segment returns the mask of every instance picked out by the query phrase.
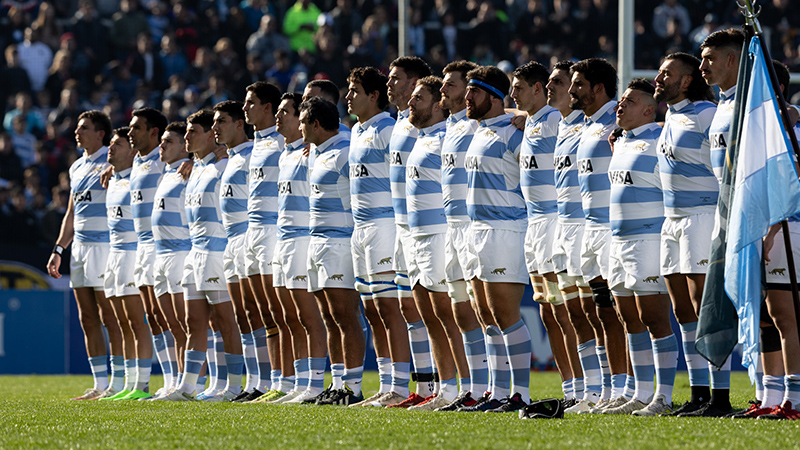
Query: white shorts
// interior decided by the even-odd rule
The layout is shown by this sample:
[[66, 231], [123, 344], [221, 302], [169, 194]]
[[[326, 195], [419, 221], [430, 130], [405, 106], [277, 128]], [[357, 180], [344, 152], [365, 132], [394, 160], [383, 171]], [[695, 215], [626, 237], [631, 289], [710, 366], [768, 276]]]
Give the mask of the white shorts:
[[660, 252], [661, 268], [661, 275], [669, 275], [678, 273], [687, 274], [706, 274], [714, 224], [714, 214], [704, 213], [678, 218], [666, 218], [663, 223], [661, 233], [661, 248]]
[[414, 246], [412, 237], [408, 225], [402, 225], [398, 224], [396, 227], [394, 246], [394, 257], [392, 263], [392, 270], [398, 273], [408, 273], [410, 270], [409, 266], [414, 258], [413, 246]]
[[516, 231], [500, 229], [484, 230], [476, 230], [470, 227], [471, 249], [477, 262], [475, 269], [475, 275], [482, 281], [491, 283], [495, 282], [529, 284], [529, 276], [525, 264], [524, 247], [525, 233]]
[[310, 238], [309, 236], [294, 238], [282, 240], [278, 240], [275, 250], [275, 254], [273, 260], [273, 287], [285, 287], [289, 289], [300, 289], [307, 290], [308, 286], [308, 249]]
[[196, 291], [227, 291], [227, 287], [225, 282], [223, 266], [223, 252], [214, 252], [200, 251], [192, 249], [185, 259], [183, 278], [181, 282], [185, 292], [186, 285], [195, 285]]
[[554, 215], [547, 215], [528, 222], [528, 225], [525, 238], [525, 256], [528, 273], [532, 273], [547, 274], [555, 271], [555, 266], [553, 261], [557, 224], [557, 217]]
[[412, 250], [415, 258], [409, 262], [408, 269], [410, 282], [412, 289], [417, 283], [430, 291], [437, 292], [448, 292], [448, 288], [445, 273], [445, 233], [439, 233], [435, 234], [415, 237], [411, 237]]
[[[765, 263], [766, 279], [766, 283], [785, 284], [790, 284], [790, 278], [783, 236], [783, 229], [779, 230], [774, 239], [772, 248], [769, 254], [770, 261]], [[788, 222], [789, 231], [795, 267], [795, 271], [799, 280], [800, 278], [800, 271], [798, 271], [798, 265], [800, 265], [800, 223], [796, 222]]]
[[223, 268], [225, 275], [226, 282], [231, 283], [238, 283], [240, 278], [246, 278], [244, 245], [246, 241], [246, 233], [227, 239], [227, 244], [223, 256]]
[[462, 280], [469, 280], [475, 277], [474, 272], [477, 262], [474, 258], [474, 251], [470, 253], [470, 240], [469, 236], [470, 222], [460, 222], [458, 223], [449, 223], [445, 236], [445, 275], [447, 282], [452, 282]]
[[106, 270], [104, 278], [104, 292], [106, 297], [120, 297], [132, 295], [139, 296], [139, 291], [134, 280], [134, 270], [136, 262], [136, 251], [114, 250], [112, 249], [109, 253], [106, 266]]
[[586, 282], [590, 282], [597, 277], [601, 277], [607, 280], [609, 275], [609, 245], [611, 237], [611, 232], [610, 228], [594, 228], [586, 227], [581, 251], [581, 272], [583, 277]]
[[185, 265], [185, 260], [189, 252], [187, 251], [181, 251], [177, 252], [173, 252], [158, 254], [156, 256], [154, 268], [154, 291], [157, 298], [165, 294], [179, 294], [183, 292], [181, 284]]
[[244, 250], [245, 256], [245, 270], [246, 276], [259, 275], [272, 275], [272, 261], [277, 238], [277, 225], [254, 225], [250, 223], [246, 234]]
[[309, 242], [308, 249], [308, 290], [314, 292], [327, 288], [333, 288], [354, 289], [355, 281], [350, 239], [346, 238], [330, 238], [312, 237]]
[[585, 227], [585, 223], [566, 223], [558, 222], [556, 226], [555, 242], [553, 251], [554, 269], [556, 273], [565, 272], [570, 276], [581, 276], [581, 251]]
[[72, 245], [70, 267], [70, 287], [75, 288], [90, 287], [96, 290], [103, 290], [106, 265], [109, 251], [109, 243], [98, 244], [73, 241]]
[[393, 272], [393, 265], [394, 247], [396, 226], [393, 222], [386, 224], [369, 224], [356, 227], [351, 238], [352, 257], [355, 277], [366, 278], [370, 275], [387, 272]]
[[610, 244], [609, 271], [608, 285], [614, 295], [625, 296], [637, 295], [641, 296], [667, 293], [664, 279], [660, 274], [660, 268], [659, 261], [652, 256], [657, 255], [661, 244], [657, 239], [647, 240], [625, 241], [612, 238]]
[[134, 280], [137, 287], [142, 286], [154, 286], [154, 275], [153, 270], [156, 252], [154, 243], [139, 243], [137, 248], [136, 257], [136, 264], [134, 274]]

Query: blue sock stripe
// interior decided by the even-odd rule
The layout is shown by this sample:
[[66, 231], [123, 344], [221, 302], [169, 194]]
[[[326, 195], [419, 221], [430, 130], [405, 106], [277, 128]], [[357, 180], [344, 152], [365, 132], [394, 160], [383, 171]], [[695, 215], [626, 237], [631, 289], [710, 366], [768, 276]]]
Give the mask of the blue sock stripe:
[[227, 367], [227, 373], [236, 376], [241, 376], [243, 372], [244, 366], [244, 359], [243, 355], [239, 355], [235, 354], [225, 353], [225, 359]]
[[625, 387], [627, 382], [628, 376], [627, 374], [614, 374], [612, 375], [611, 376], [611, 383], [614, 388], [623, 388]]
[[185, 355], [185, 360], [186, 372], [194, 374], [199, 374], [206, 356], [204, 352], [188, 350], [186, 350]]

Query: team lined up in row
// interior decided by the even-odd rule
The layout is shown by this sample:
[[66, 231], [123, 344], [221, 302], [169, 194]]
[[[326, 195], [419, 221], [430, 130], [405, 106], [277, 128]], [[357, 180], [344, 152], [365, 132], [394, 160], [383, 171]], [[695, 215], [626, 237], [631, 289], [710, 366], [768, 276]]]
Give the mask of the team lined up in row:
[[[535, 62], [518, 67], [511, 80], [499, 69], [458, 60], [445, 67], [443, 79], [432, 76], [426, 62], [414, 57], [397, 58], [387, 78], [373, 68], [355, 68], [348, 78], [347, 110], [359, 120], [352, 131], [338, 123], [338, 88], [328, 81], [312, 81], [303, 95], [280, 92], [266, 81], [249, 85], [244, 103], [228, 101], [169, 126], [161, 113], [147, 108], [134, 111], [130, 128], [111, 131], [107, 118], [95, 111], [82, 114], [75, 137], [87, 153], [71, 168], [73, 198], [48, 270], [57, 277], [61, 252], [74, 236], [72, 274], [96, 385], [79, 398], [147, 399], [152, 331], [165, 375], [165, 388], [153, 398], [164, 400], [257, 401], [399, 407], [432, 410], [516, 412], [529, 403], [530, 336], [519, 311], [525, 285], [531, 280], [572, 412], [719, 416], [732, 412], [728, 397], [730, 367], [710, 368], [693, 344], [724, 157], [743, 36], [736, 29], [713, 33], [703, 45], [703, 61], [682, 52], [665, 57], [655, 84], [635, 79], [616, 103], [616, 70], [601, 59], [557, 63], [552, 72]], [[780, 351], [795, 351], [785, 338], [793, 331], [780, 315], [787, 306], [785, 256], [770, 254], [771, 314], [777, 327], [764, 327], [766, 388], [749, 415], [792, 415], [799, 377], [786, 376], [785, 400], [775, 380]], [[671, 405], [678, 350], [669, 319], [670, 305], [679, 320], [693, 398], [674, 412]], [[361, 390], [365, 342], [359, 302], [371, 328], [381, 382], [377, 394], [364, 400]], [[108, 384], [101, 322], [109, 329], [113, 378]], [[659, 100], [670, 105], [663, 129], [653, 121]], [[106, 190], [101, 187], [107, 157], [115, 172]], [[333, 384], [323, 391], [326, 356], [330, 358]], [[505, 111], [503, 101], [509, 92], [520, 111]], [[722, 100], [715, 106], [709, 84], [721, 86]], [[390, 102], [400, 111], [396, 121], [384, 111]], [[255, 128], [255, 140], [247, 141], [245, 125]], [[409, 380], [417, 380], [416, 392], [409, 392]], [[786, 374], [798, 373], [787, 360]], [[205, 390], [205, 370], [213, 379]]]

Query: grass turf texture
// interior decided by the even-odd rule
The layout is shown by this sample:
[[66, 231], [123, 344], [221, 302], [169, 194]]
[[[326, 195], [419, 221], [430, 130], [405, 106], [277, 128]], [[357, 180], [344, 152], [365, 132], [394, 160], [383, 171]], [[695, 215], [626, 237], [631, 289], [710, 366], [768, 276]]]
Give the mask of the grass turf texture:
[[[800, 422], [720, 419], [644, 418], [627, 416], [570, 415], [561, 420], [519, 420], [516, 414], [453, 413], [337, 407], [331, 406], [197, 403], [69, 401], [69, 397], [81, 394], [91, 383], [90, 376], [1, 376], [0, 381], [0, 448], [77, 448], [150, 449], [191, 447], [196, 449], [283, 448], [346, 449], [371, 448], [392, 449], [423, 448], [472, 449], [562, 448], [576, 449], [663, 448], [724, 449], [761, 447], [776, 448], [798, 448], [800, 444]], [[534, 372], [531, 378], [532, 398], [560, 397], [560, 380], [557, 374]], [[744, 372], [732, 373], [732, 403], [742, 409], [754, 393]], [[689, 398], [687, 373], [679, 373], [675, 390], [676, 404]], [[365, 373], [364, 383], [368, 390], [378, 388], [377, 373]], [[153, 387], [158, 389], [162, 377], [156, 376]]]

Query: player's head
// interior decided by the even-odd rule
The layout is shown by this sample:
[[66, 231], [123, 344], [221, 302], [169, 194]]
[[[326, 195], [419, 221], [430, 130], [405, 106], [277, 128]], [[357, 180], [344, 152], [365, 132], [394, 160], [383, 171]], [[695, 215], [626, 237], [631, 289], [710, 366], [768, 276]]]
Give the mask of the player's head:
[[306, 86], [303, 93], [303, 101], [307, 100], [312, 97], [318, 96], [334, 104], [338, 104], [340, 96], [338, 88], [335, 83], [329, 80], [318, 79], [310, 81]]
[[372, 112], [385, 110], [389, 103], [386, 84], [389, 79], [373, 67], [360, 67], [352, 70], [348, 77], [348, 93], [346, 97], [348, 109], [349, 113], [359, 116]]
[[467, 84], [466, 74], [479, 66], [473, 62], [462, 60], [449, 63], [443, 68], [443, 84], [441, 90], [442, 95], [441, 102], [441, 106], [453, 113], [463, 110], [465, 107], [465, 99]]
[[245, 119], [248, 124], [255, 126], [270, 126], [274, 121], [274, 115], [280, 100], [281, 92], [279, 88], [273, 84], [265, 81], [258, 81], [246, 87], [246, 95], [243, 108]]
[[160, 138], [168, 123], [167, 119], [160, 111], [147, 107], [133, 110], [130, 125], [129, 139], [135, 150], [141, 154], [145, 154], [154, 149], [160, 140]]
[[108, 148], [108, 162], [114, 167], [115, 171], [120, 171], [132, 166], [132, 162], [136, 152], [131, 146], [128, 140], [129, 127], [121, 127], [113, 130]]
[[504, 100], [510, 89], [510, 82], [506, 74], [500, 69], [495, 66], [480, 66], [467, 73], [468, 83], [466, 97], [467, 117], [478, 120], [499, 115], [503, 109]]
[[786, 95], [786, 89], [788, 88], [790, 81], [790, 72], [787, 66], [781, 62], [773, 59], [772, 62], [780, 87], [784, 95]]
[[418, 79], [431, 75], [431, 70], [427, 63], [419, 57], [413, 56], [405, 56], [395, 59], [390, 65], [390, 70], [387, 83], [387, 94], [390, 102], [402, 110], [406, 109], [407, 103]]
[[101, 111], [95, 110], [90, 110], [80, 114], [78, 118], [78, 125], [75, 132], [76, 140], [79, 148], [95, 150], [110, 144], [112, 129], [111, 121], [108, 115]]
[[300, 129], [305, 142], [317, 145], [321, 144], [326, 141], [329, 137], [337, 133], [339, 125], [339, 117], [337, 108], [334, 104], [320, 97], [312, 97], [300, 103], [300, 113], [299, 117], [300, 125]]
[[209, 110], [200, 110], [187, 117], [187, 128], [185, 136], [186, 146], [188, 152], [202, 154], [203, 156], [214, 149], [216, 145], [212, 129], [214, 122], [214, 113]]
[[718, 85], [722, 88], [727, 89], [736, 83], [740, 59], [746, 35], [739, 29], [731, 28], [713, 32], [704, 40], [700, 47], [701, 57], [700, 69], [702, 76], [709, 85]]
[[700, 60], [692, 55], [681, 52], [677, 52], [667, 55], [663, 60], [655, 79], [656, 85], [655, 99], [660, 102], [662, 101], [671, 104], [686, 98], [691, 101], [710, 100], [714, 98], [713, 92], [703, 78], [699, 68]]
[[598, 58], [590, 58], [575, 63], [571, 68], [572, 82], [570, 88], [570, 105], [571, 109], [583, 110], [590, 114], [594, 112], [609, 100], [616, 97], [618, 80], [616, 70], [608, 61]]
[[546, 87], [550, 73], [543, 65], [535, 61], [531, 61], [521, 66], [514, 70], [510, 95], [519, 109], [530, 112], [539, 104], [546, 100]]
[[186, 151], [185, 135], [186, 133], [186, 124], [183, 122], [173, 122], [168, 124], [161, 138], [160, 147], [160, 160], [165, 163], [169, 164], [185, 157]]
[[302, 95], [298, 93], [283, 93], [276, 116], [277, 131], [282, 135], [287, 138], [296, 136], [300, 129], [299, 114], [299, 107], [302, 102]]
[[449, 114], [447, 110], [441, 108], [440, 102], [441, 98], [440, 90], [442, 86], [442, 79], [435, 76], [427, 76], [418, 80], [409, 101], [410, 111], [409, 119], [412, 125], [420, 129], [428, 127], [444, 120]]
[[548, 78], [548, 82], [546, 86], [547, 92], [547, 99], [548, 105], [558, 109], [563, 109], [569, 106], [569, 89], [571, 85], [571, 76], [570, 72], [573, 62], [564, 60], [555, 63], [553, 69]]
[[632, 130], [646, 124], [654, 121], [657, 103], [653, 97], [655, 90], [654, 86], [648, 81], [644, 79], [633, 79], [627, 86], [620, 99], [616, 114], [616, 119], [617, 125], [626, 130]]
[[214, 116], [214, 122], [212, 126], [217, 143], [225, 145], [229, 147], [233, 147], [241, 143], [246, 137], [244, 129], [245, 119], [242, 102], [227, 100], [216, 104], [213, 108]]

